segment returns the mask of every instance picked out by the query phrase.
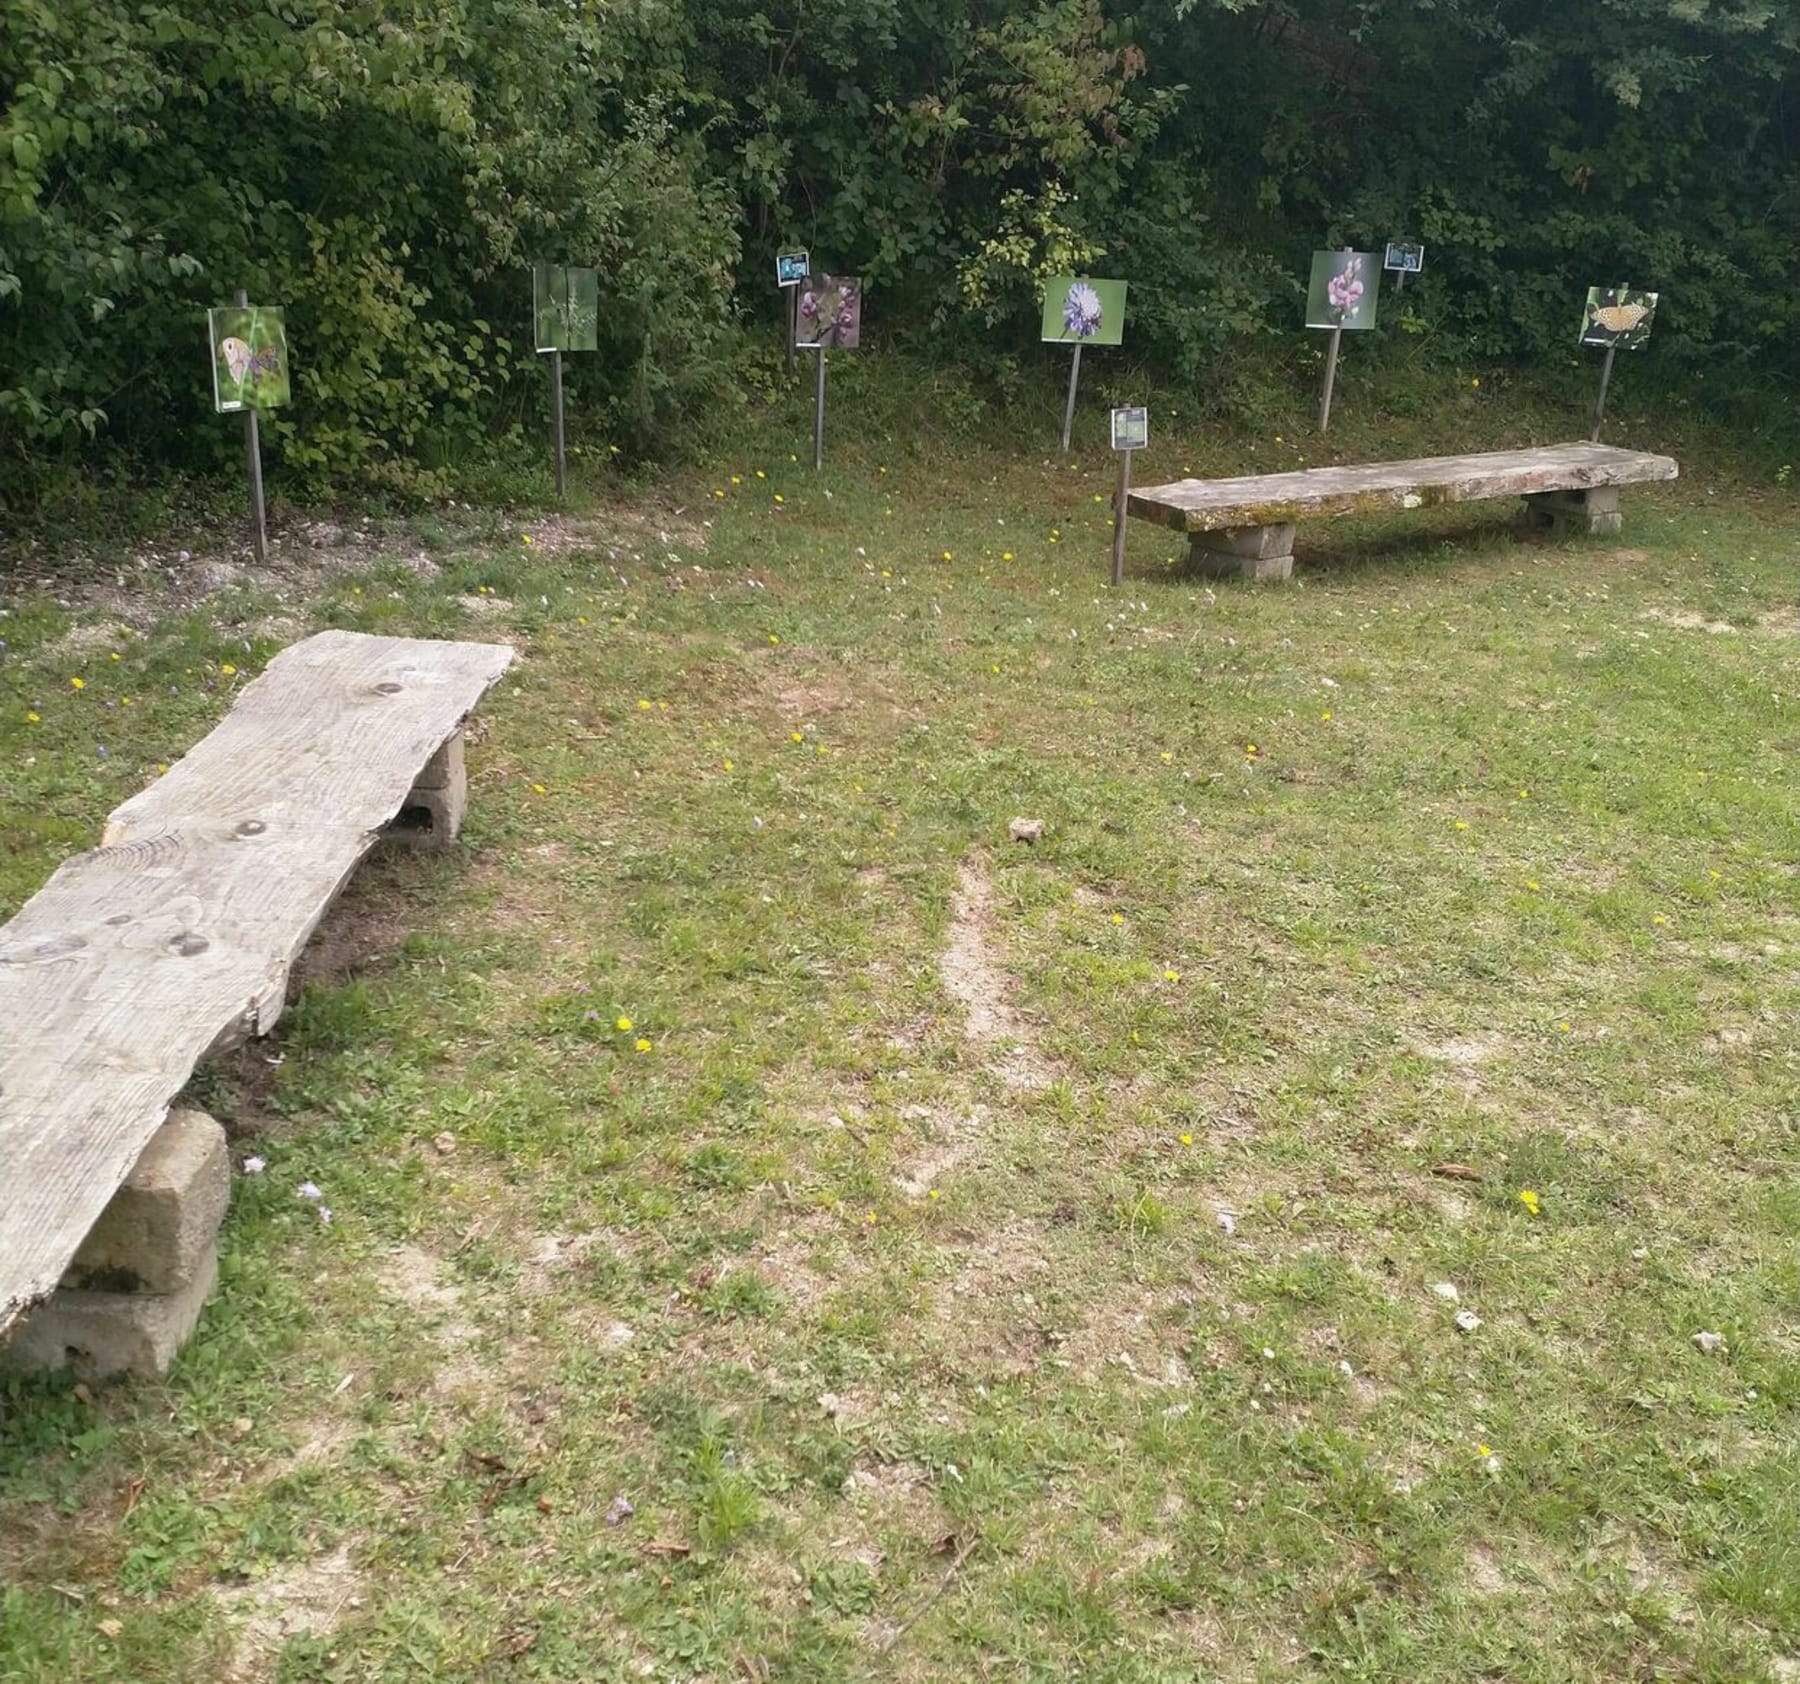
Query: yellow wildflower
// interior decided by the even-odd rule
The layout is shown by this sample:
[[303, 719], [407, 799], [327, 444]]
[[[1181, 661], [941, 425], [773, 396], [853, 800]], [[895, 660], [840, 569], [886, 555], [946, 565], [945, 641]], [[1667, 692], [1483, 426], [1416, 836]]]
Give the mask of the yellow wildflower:
[[650, 1052], [652, 1049], [652, 1042], [646, 1038], [640, 1037], [635, 1041], [635, 1050], [641, 1054]]
[[1532, 1217], [1541, 1215], [1539, 1195], [1530, 1188], [1519, 1191], [1518, 1200]]
[[36, 724], [41, 722], [41, 716], [36, 710], [28, 710], [26, 716], [28, 723]]
[[629, 1032], [634, 1026], [632, 1021], [627, 1015], [620, 1015], [616, 1021], [616, 1028], [621, 1032]]
[[71, 686], [74, 690], [79, 691], [86, 688], [85, 680], [79, 677], [72, 677], [70, 680]]

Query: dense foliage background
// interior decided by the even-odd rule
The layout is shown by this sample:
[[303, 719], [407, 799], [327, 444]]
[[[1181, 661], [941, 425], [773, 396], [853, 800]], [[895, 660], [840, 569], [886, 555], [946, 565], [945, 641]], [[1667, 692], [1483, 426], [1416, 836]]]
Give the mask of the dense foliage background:
[[1800, 8], [1788, 0], [1178, 0], [1133, 9], [1112, 0], [817, 0], [757, 7], [739, 0], [7, 0], [0, 31], [0, 497], [25, 498], [51, 474], [99, 451], [200, 467], [235, 448], [235, 429], [210, 417], [202, 311], [239, 287], [288, 309], [296, 401], [266, 428], [291, 482], [426, 489], [507, 434], [540, 388], [529, 345], [529, 260], [543, 255], [602, 267], [601, 355], [570, 360], [577, 406], [613, 439], [638, 446], [741, 388], [744, 319], [774, 319], [773, 253], [791, 242], [869, 283], [868, 329], [891, 340], [936, 330], [945, 356], [980, 360], [1001, 377], [1035, 337], [1037, 280], [1071, 264], [1131, 279], [1131, 346], [1172, 383], [1213, 378], [1260, 335], [1295, 333], [1306, 253], [1319, 244], [1422, 238], [1428, 270], [1388, 307], [1385, 331], [1458, 357], [1566, 359], [1581, 293], [1595, 280], [1662, 288], [1655, 356], [1724, 384], [1795, 379], [1800, 319]]

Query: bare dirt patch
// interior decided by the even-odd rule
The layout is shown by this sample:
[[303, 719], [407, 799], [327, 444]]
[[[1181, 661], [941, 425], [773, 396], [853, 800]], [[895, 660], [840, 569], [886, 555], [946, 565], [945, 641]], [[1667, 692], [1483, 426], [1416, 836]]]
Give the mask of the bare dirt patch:
[[945, 988], [965, 1009], [964, 1037], [987, 1055], [987, 1062], [1008, 1089], [1020, 1090], [1043, 1088], [1054, 1078], [1051, 1067], [1035, 1046], [1035, 1032], [1010, 1001], [1014, 983], [1002, 966], [992, 944], [992, 885], [981, 863], [972, 860], [964, 863], [953, 902], [949, 940], [939, 959], [939, 974]]
[[234, 1651], [224, 1676], [234, 1684], [253, 1684], [274, 1677], [281, 1650], [290, 1638], [300, 1635], [324, 1636], [336, 1629], [346, 1610], [359, 1606], [368, 1580], [350, 1559], [349, 1545], [342, 1544], [330, 1554], [284, 1568], [265, 1579], [243, 1586], [218, 1589], [214, 1595], [223, 1609], [243, 1618]]
[[1415, 1043], [1415, 1052], [1431, 1061], [1467, 1071], [1509, 1051], [1512, 1045], [1505, 1036], [1491, 1032], [1478, 1032], [1437, 1041], [1421, 1040]]
[[1715, 620], [1693, 610], [1679, 609], [1650, 608], [1642, 611], [1639, 618], [1678, 629], [1701, 630], [1711, 635], [1734, 636], [1738, 634], [1738, 628], [1725, 621]]

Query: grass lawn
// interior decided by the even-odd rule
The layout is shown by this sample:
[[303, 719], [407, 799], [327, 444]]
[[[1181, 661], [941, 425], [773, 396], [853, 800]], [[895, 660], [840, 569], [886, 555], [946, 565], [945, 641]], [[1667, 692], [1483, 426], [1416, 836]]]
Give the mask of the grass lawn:
[[[452, 857], [377, 856], [337, 906], [278, 1033], [196, 1078], [195, 1094], [267, 1168], [235, 1186], [219, 1294], [166, 1385], [7, 1381], [0, 1393], [0, 1680], [764, 1680], [1789, 1679], [1800, 1676], [1800, 1166], [1794, 757], [1800, 745], [1793, 499], [1699, 476], [1627, 496], [1624, 535], [1547, 548], [1514, 539], [1502, 504], [1306, 528], [1292, 586], [1209, 588], [1169, 571], [1170, 536], [1134, 529], [1125, 590], [1106, 588], [1110, 460], [868, 453], [815, 474], [783, 447], [722, 462], [639, 504], [514, 524], [448, 515], [372, 528], [189, 604], [96, 589], [74, 615], [21, 585], [0, 632], [0, 915], [10, 914], [117, 803], [195, 740], [277, 648], [318, 626], [510, 640], [522, 658], [483, 711], [464, 844]], [[1142, 483], [1206, 462], [1172, 445], [1138, 464]], [[1035, 848], [1008, 841], [1013, 816], [1045, 821]], [[1268, 443], [1234, 467], [1293, 461]]]

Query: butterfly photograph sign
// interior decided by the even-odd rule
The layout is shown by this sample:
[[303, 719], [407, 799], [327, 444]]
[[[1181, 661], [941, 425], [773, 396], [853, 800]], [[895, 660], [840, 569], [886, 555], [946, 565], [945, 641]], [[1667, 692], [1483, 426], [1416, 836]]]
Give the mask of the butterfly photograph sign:
[[208, 316], [215, 412], [225, 413], [272, 408], [288, 403], [292, 397], [283, 311], [246, 305], [210, 308]]
[[778, 254], [776, 261], [778, 287], [784, 288], [803, 285], [810, 272], [810, 257], [806, 251]]
[[538, 353], [597, 351], [598, 269], [541, 263], [533, 265], [534, 341]]
[[1305, 324], [1308, 328], [1354, 330], [1373, 329], [1376, 324], [1376, 306], [1381, 268], [1372, 253], [1339, 250], [1314, 252], [1307, 300]]
[[860, 317], [863, 294], [860, 279], [816, 273], [805, 278], [798, 297], [794, 343], [798, 349], [845, 349], [859, 347]]
[[1121, 280], [1066, 276], [1051, 277], [1045, 285], [1041, 338], [1046, 342], [1086, 345], [1119, 346], [1122, 342], [1127, 282]]
[[1386, 247], [1383, 268], [1404, 274], [1423, 272], [1424, 244], [1408, 242], [1389, 242]]
[[1589, 290], [1584, 310], [1579, 343], [1585, 346], [1632, 349], [1639, 348], [1648, 341], [1659, 297], [1657, 293], [1618, 287], [1594, 287]]

